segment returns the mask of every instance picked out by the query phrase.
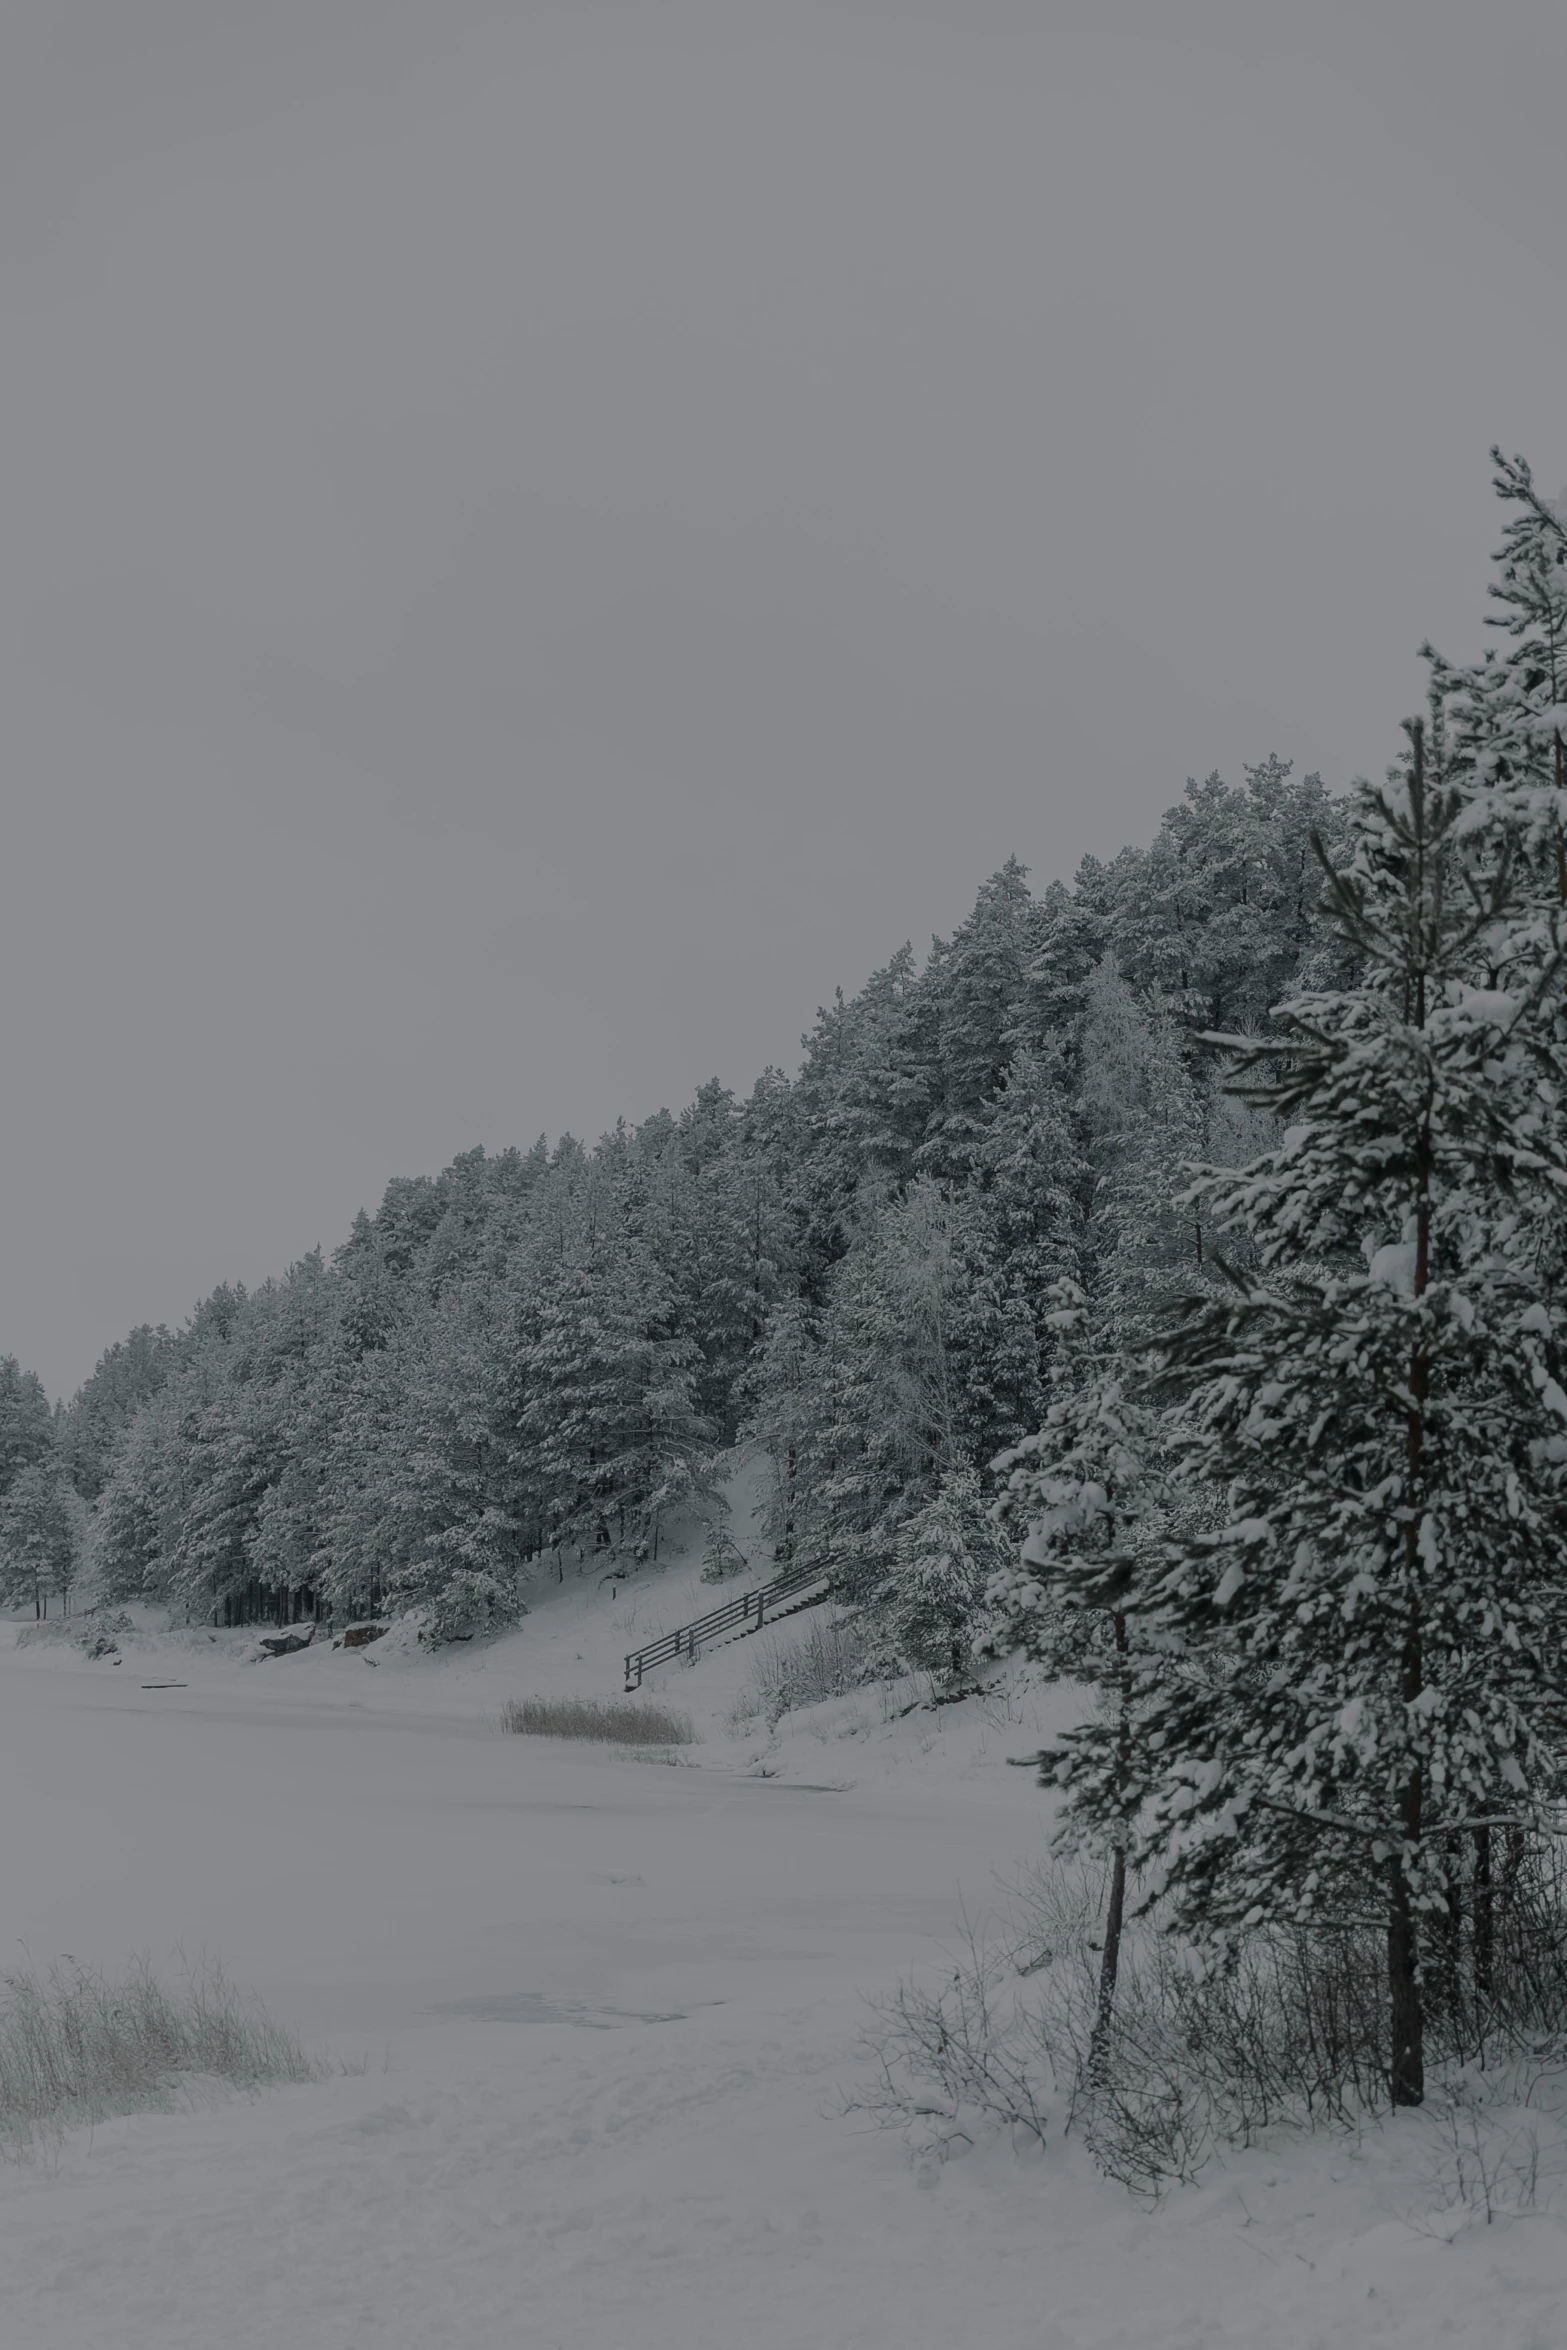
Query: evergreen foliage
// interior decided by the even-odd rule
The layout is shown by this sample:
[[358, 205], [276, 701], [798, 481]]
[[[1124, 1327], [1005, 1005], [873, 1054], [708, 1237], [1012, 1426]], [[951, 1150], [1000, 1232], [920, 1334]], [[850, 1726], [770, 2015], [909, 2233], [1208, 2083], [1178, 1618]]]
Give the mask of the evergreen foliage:
[[77, 1491], [90, 1503], [102, 1492], [116, 1443], [145, 1403], [159, 1390], [168, 1371], [172, 1338], [166, 1328], [142, 1325], [107, 1350], [61, 1422], [62, 1453]]
[[[1040, 1426], [1054, 1344], [1048, 1294], [1061, 1279], [1087, 1279], [1130, 1329], [1201, 1245], [1196, 1221], [1176, 1203], [1183, 1157], [1224, 1148], [1227, 1118], [1192, 1039], [1199, 1013], [1252, 1018], [1273, 971], [1294, 971], [1306, 930], [1299, 841], [1334, 805], [1272, 760], [1237, 788], [1193, 785], [1152, 844], [1036, 896], [1015, 859], [982, 887], [970, 917], [919, 962], [909, 947], [817, 1017], [796, 1080], [769, 1069], [744, 1100], [711, 1081], [686, 1109], [583, 1143], [462, 1154], [438, 1177], [396, 1178], [328, 1261], [314, 1255], [252, 1293], [221, 1287], [175, 1332], [140, 1328], [108, 1353], [60, 1421], [60, 1456], [92, 1509], [91, 1554], [106, 1596], [150, 1599], [218, 1624], [417, 1607], [443, 1630], [515, 1617], [534, 1578], [626, 1568], [656, 1555], [669, 1514], [703, 1504], [716, 1452], [744, 1435], [769, 1461], [765, 1535], [780, 1562], [832, 1564], [849, 1602], [907, 1628], [908, 1655], [967, 1653], [977, 1625], [943, 1638], [905, 1609], [913, 1560], [982, 1558], [989, 1537], [973, 1514], [990, 1459]], [[0, 1469], [52, 1451], [46, 1399], [14, 1365], [0, 1368]]]
[[1567, 903], [1567, 561], [1567, 517], [1537, 492], [1528, 463], [1493, 448], [1494, 487], [1501, 503], [1511, 510], [1496, 557], [1497, 575], [1488, 592], [1501, 608], [1489, 621], [1512, 641], [1504, 651], [1493, 651], [1477, 664], [1453, 665], [1428, 646], [1424, 649], [1432, 671], [1436, 747], [1444, 754], [1453, 779], [1505, 829], [1521, 867], [1520, 883], [1540, 900]]
[[51, 1457], [55, 1449], [56, 1433], [48, 1398], [37, 1375], [22, 1370], [14, 1356], [0, 1357], [0, 1500], [9, 1493], [20, 1474], [28, 1468]]
[[82, 1554], [81, 1505], [55, 1459], [44, 1459], [29, 1464], [19, 1472], [0, 1506], [0, 1593], [8, 1605], [31, 1605], [36, 1617], [47, 1617], [50, 1596], [57, 1596], [63, 1613], [69, 1611], [70, 1595], [78, 1575]]
[[707, 1584], [718, 1584], [742, 1573], [748, 1565], [747, 1557], [721, 1522], [716, 1521], [709, 1526], [702, 1559], [701, 1580]]
[[978, 1474], [966, 1468], [944, 1473], [930, 1499], [897, 1529], [893, 1560], [879, 1610], [900, 1653], [915, 1665], [958, 1681], [970, 1667], [983, 1622], [986, 1591], [1009, 1561], [1010, 1548], [989, 1515]]
[[1278, 1038], [1217, 1038], [1248, 1101], [1288, 1123], [1281, 1141], [1238, 1175], [1216, 1169], [1197, 1186], [1196, 1203], [1247, 1250], [1163, 1332], [1141, 1408], [1165, 1403], [1177, 1490], [1225, 1497], [1218, 1525], [1173, 1522], [1150, 1551], [1122, 1530], [1142, 1457], [1114, 1384], [1081, 1386], [1039, 1442], [1049, 1473], [1012, 1477], [1033, 1509], [1027, 1559], [1050, 1561], [1055, 1585], [1117, 1609], [1130, 1625], [1122, 1701], [1041, 1757], [1045, 1778], [1065, 1790], [1073, 1827], [1128, 1855], [1173, 1922], [1209, 1937], [1276, 1921], [1343, 1924], [1380, 1914], [1388, 1931], [1393, 2101], [1423, 2096], [1420, 1922], [1450, 1915], [1468, 1838], [1539, 1826], [1561, 1790], [1558, 1702], [1567, 1614], [1567, 1379], [1562, 1347], [1567, 1068], [1563, 949], [1556, 918], [1532, 916], [1507, 827], [1430, 764], [1424, 727], [1411, 723], [1409, 758], [1383, 792], [1363, 788], [1353, 809], [1349, 860], [1330, 880], [1334, 917], [1363, 975], [1357, 986], [1288, 1000]]

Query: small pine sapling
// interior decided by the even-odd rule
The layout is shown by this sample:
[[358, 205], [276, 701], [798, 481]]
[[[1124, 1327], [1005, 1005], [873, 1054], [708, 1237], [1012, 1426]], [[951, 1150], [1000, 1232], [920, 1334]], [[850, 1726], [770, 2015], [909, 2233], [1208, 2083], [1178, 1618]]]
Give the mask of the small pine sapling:
[[[1123, 1353], [1107, 1341], [1082, 1289], [1068, 1280], [1054, 1285], [1047, 1320], [1057, 1339], [1052, 1396], [1041, 1430], [997, 1458], [993, 1468], [1004, 1481], [995, 1521], [1022, 1538], [1020, 1548], [992, 1580], [987, 1598], [1001, 1636], [1062, 1676], [1094, 1687], [1101, 1701], [1091, 1767], [1085, 1751], [1075, 1753], [1065, 1840], [1108, 1848], [1112, 1870], [1089, 2071], [1103, 2064], [1111, 2025], [1126, 1904], [1128, 1852], [1156, 1758], [1140, 1734], [1138, 1681], [1151, 1670], [1151, 1659], [1135, 1657], [1128, 1612], [1131, 1593], [1168, 1531], [1174, 1502], [1165, 1471], [1165, 1442], [1159, 1414], [1136, 1391]], [[1052, 1756], [1039, 1757], [1048, 1778], [1054, 1775]]]
[[748, 1564], [746, 1555], [721, 1523], [714, 1521], [709, 1527], [703, 1552], [700, 1579], [705, 1584], [719, 1584], [744, 1571]]

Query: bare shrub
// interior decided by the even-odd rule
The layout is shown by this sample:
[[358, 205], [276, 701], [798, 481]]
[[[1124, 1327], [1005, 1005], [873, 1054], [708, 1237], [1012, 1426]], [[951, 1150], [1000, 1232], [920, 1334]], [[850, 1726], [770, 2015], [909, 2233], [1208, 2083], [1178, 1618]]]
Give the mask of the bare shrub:
[[67, 2128], [131, 2111], [176, 2108], [200, 2081], [220, 2081], [250, 2092], [267, 2085], [323, 2078], [330, 2067], [307, 2053], [297, 2036], [236, 1990], [218, 1964], [204, 1961], [170, 1989], [143, 1959], [115, 1979], [70, 1960], [58, 1960], [44, 1972], [24, 1971], [0, 1975], [0, 2141], [18, 2155], [39, 2141], [55, 2143]]
[[703, 1555], [700, 1578], [707, 1585], [719, 1584], [746, 1571], [750, 1563], [746, 1554], [721, 1524], [713, 1523], [709, 1528]]
[[1049, 2057], [1039, 2038], [1036, 2019], [1018, 1994], [1019, 1978], [1009, 1953], [965, 1926], [963, 1957], [931, 1985], [909, 1978], [872, 2004], [875, 2021], [861, 2034], [861, 2051], [870, 2068], [848, 2100], [851, 2109], [870, 2113], [881, 2125], [901, 2128], [914, 2153], [943, 2159], [971, 2145], [982, 2129], [1004, 2127], [1018, 2140], [1044, 2142], [1052, 2082]]
[[672, 1747], [696, 1742], [691, 1718], [655, 1702], [644, 1700], [619, 1701], [568, 1697], [508, 1699], [501, 1711], [501, 1727], [508, 1733], [606, 1742], [637, 1747], [657, 1746]]
[[755, 1705], [771, 1726], [790, 1710], [849, 1694], [876, 1677], [878, 1657], [872, 1638], [856, 1618], [839, 1615], [815, 1622], [802, 1636], [763, 1635], [758, 1639], [750, 1676]]
[[1308, 1935], [1260, 1929], [1232, 1962], [1220, 1968], [1146, 1919], [1126, 1931], [1110, 2031], [1099, 2031], [1101, 1888], [1080, 1877], [1070, 1904], [1043, 1871], [1020, 1891], [1023, 1951], [1048, 1943], [1037, 2010], [1037, 2037], [1062, 2096], [1064, 2127], [1079, 2129], [1101, 2169], [1139, 2195], [1156, 2196], [1168, 2183], [1193, 2181], [1218, 2146], [1247, 2146], [1277, 2126], [1349, 2128], [1386, 2102], [1381, 1973], [1386, 1957], [1371, 1934]]
[[[873, 2070], [852, 2102], [905, 2129], [917, 2151], [942, 2154], [972, 2139], [980, 2123], [1042, 2137], [1047, 2114], [1083, 2137], [1100, 2168], [1142, 2197], [1194, 2179], [1219, 2147], [1248, 2145], [1277, 2129], [1353, 2129], [1388, 2109], [1386, 1937], [1372, 1926], [1310, 1930], [1263, 1926], [1222, 1966], [1161, 1930], [1157, 1912], [1127, 1926], [1110, 2030], [1098, 2029], [1105, 1883], [1093, 1872], [1048, 1864], [1010, 1886], [1001, 1917], [967, 1938], [964, 1957], [934, 1985], [911, 1980], [877, 2003], [863, 2042]], [[1456, 2197], [1468, 2206], [1526, 2208], [1538, 2162], [1533, 2126], [1500, 2119], [1502, 2102], [1531, 2103], [1544, 2082], [1559, 2083], [1567, 2053], [1562, 1955], [1567, 1933], [1560, 1865], [1551, 1850], [1520, 1857], [1506, 1900], [1487, 1921], [1481, 1994], [1465, 1945], [1442, 1972], [1444, 1944], [1434, 1935], [1426, 1959], [1434, 2115], [1448, 2114], [1443, 2146]]]
[[1528, 2111], [1528, 2098], [1535, 2087], [1517, 2066], [1492, 2074], [1468, 2066], [1449, 2079], [1421, 2118], [1428, 2135], [1429, 2158], [1422, 2180], [1429, 2207], [1408, 2219], [1418, 2232], [1446, 2238], [1452, 2235], [1451, 2219], [1477, 2218], [1488, 2225], [1555, 2205], [1567, 2178], [1567, 2138], [1560, 2113]]

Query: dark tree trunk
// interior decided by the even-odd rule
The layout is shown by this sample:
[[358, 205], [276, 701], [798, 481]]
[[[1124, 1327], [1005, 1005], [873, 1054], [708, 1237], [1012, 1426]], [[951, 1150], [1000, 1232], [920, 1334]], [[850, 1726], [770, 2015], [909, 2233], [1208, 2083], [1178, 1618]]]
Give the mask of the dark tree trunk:
[[1494, 1979], [1495, 1908], [1492, 1869], [1491, 1829], [1482, 1826], [1474, 1834], [1474, 1890], [1472, 1935], [1473, 1978], [1477, 2006], [1483, 2007], [1489, 2002]]
[[1124, 1849], [1117, 1848], [1113, 1860], [1094, 2027], [1090, 2043], [1089, 2076], [1094, 2082], [1102, 2078], [1107, 2064], [1124, 1919], [1126, 1860]]
[[1462, 1968], [1464, 1911], [1463, 1888], [1457, 1852], [1449, 1851], [1444, 1873], [1443, 1906], [1434, 1919], [1436, 1948], [1432, 1969], [1441, 2006], [1450, 2015], [1460, 2015], [1463, 2007], [1463, 1972]]
[[[1117, 1845], [1113, 1857], [1109, 1899], [1107, 1908], [1095, 2021], [1090, 2043], [1089, 2070], [1090, 2080], [1102, 2079], [1107, 2064], [1124, 1920], [1126, 1877], [1125, 1845]], [[1129, 1755], [1130, 1713], [1125, 1660], [1129, 1651], [1125, 1614], [1117, 1611], [1113, 1620], [1120, 1681], [1120, 1719], [1119, 1742], [1123, 1783]]]
[[781, 1557], [786, 1564], [792, 1561], [794, 1553], [794, 1513], [796, 1458], [795, 1447], [790, 1445], [787, 1456], [786, 1469], [783, 1539]]
[[[1388, 1956], [1390, 1999], [1390, 2088], [1394, 2107], [1414, 2107], [1424, 2103], [1423, 2016], [1416, 1924], [1402, 1851], [1391, 1862]], [[1400, 1802], [1401, 1824], [1407, 1846], [1417, 1844], [1421, 1832], [1422, 1784], [1418, 1770], [1406, 1785]]]
[[[1423, 2018], [1417, 1932], [1405, 1860], [1418, 1849], [1423, 1831], [1423, 1774], [1417, 1762], [1398, 1796], [1402, 1848], [1392, 1859], [1388, 1943], [1390, 2003], [1390, 2092], [1394, 2107], [1423, 2104]], [[1424, 1689], [1421, 1578], [1416, 1505], [1424, 1484], [1424, 1414], [1430, 1395], [1430, 1359], [1424, 1348], [1417, 1345], [1410, 1366], [1410, 1403], [1406, 1418], [1405, 1567], [1408, 1616], [1400, 1678], [1400, 1696], [1407, 1709], [1420, 1697]], [[1431, 1113], [1428, 1106], [1417, 1134], [1416, 1252], [1414, 1294], [1421, 1298], [1428, 1288], [1430, 1268]], [[1424, 970], [1418, 974], [1414, 1023], [1423, 1030], [1426, 1018], [1426, 983]], [[1421, 744], [1415, 745], [1418, 769]]]

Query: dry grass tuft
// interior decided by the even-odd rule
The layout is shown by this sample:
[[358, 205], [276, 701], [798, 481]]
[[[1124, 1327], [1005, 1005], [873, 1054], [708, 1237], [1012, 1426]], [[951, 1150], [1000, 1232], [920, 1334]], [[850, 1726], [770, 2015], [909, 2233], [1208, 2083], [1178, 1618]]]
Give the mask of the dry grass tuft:
[[532, 1698], [508, 1700], [501, 1710], [501, 1726], [508, 1733], [601, 1741], [630, 1746], [676, 1746], [693, 1743], [695, 1734], [690, 1718], [662, 1705], [644, 1700], [611, 1700], [580, 1698]]
[[307, 2053], [297, 2036], [238, 1993], [218, 1964], [204, 1961], [171, 1990], [142, 1959], [116, 1980], [64, 1958], [42, 1973], [27, 1971], [0, 1975], [0, 2144], [19, 2155], [38, 2142], [55, 2143], [68, 2128], [136, 2110], [176, 2108], [197, 2083], [219, 2081], [251, 2092], [265, 2085], [321, 2079], [330, 2068]]

